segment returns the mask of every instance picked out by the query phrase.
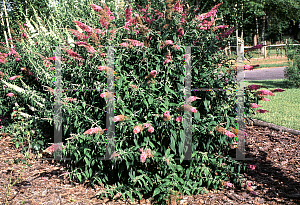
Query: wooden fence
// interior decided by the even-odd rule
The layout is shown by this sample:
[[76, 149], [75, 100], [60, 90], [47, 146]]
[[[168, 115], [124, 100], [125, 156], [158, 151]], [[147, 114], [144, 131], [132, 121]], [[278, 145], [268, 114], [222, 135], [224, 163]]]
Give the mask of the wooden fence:
[[[281, 48], [281, 58], [283, 55], [283, 50], [284, 50], [286, 54], [287, 48], [287, 44], [278, 44], [276, 45], [271, 45], [263, 46], [261, 49], [261, 54], [262, 54], [264, 58], [270, 57], [270, 54], [268, 55], [267, 56], [268, 52], [268, 48], [277, 47]], [[225, 48], [225, 55], [227, 56], [229, 51], [229, 55], [231, 56], [231, 50], [232, 48], [236, 48], [238, 46], [230, 46], [229, 44], [229, 46]], [[245, 50], [249, 48], [252, 48], [252, 46], [244, 46], [244, 48]], [[300, 44], [288, 44], [291, 45], [300, 45]], [[263, 45], [266, 45], [266, 41], [264, 41]]]

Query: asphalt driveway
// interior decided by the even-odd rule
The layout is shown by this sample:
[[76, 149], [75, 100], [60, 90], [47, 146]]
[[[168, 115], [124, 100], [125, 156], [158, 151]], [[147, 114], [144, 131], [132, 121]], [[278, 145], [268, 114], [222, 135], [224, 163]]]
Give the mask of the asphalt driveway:
[[244, 79], [248, 81], [257, 80], [269, 80], [280, 79], [284, 79], [284, 71], [285, 67], [279, 67], [275, 68], [267, 68], [252, 70], [246, 70], [244, 71], [245, 77]]

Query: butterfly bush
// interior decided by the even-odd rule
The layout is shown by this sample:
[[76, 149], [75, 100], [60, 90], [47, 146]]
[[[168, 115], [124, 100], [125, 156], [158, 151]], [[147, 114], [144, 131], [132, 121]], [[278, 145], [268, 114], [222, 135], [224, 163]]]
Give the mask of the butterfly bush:
[[[193, 87], [225, 87], [220, 81], [215, 81], [212, 76], [205, 76], [213, 73], [214, 68], [225, 72], [229, 65], [216, 66], [222, 62], [222, 49], [216, 50], [210, 46], [214, 44], [221, 48], [235, 29], [225, 25], [220, 25], [216, 18], [217, 10], [223, 3], [218, 4], [205, 14], [194, 13], [180, 1], [169, 3], [167, 11], [162, 7], [149, 5], [145, 8], [131, 4], [126, 6], [124, 15], [117, 19], [105, 3], [90, 4], [90, 10], [82, 12], [93, 12], [97, 18], [85, 19], [80, 16], [75, 16], [69, 21], [64, 22], [66, 29], [57, 32], [57, 38], [47, 44], [64, 45], [61, 49], [62, 83], [64, 88], [72, 88], [75, 92], [62, 92], [62, 105], [65, 131], [76, 133], [76, 137], [67, 145], [68, 151], [63, 151], [66, 156], [72, 158], [75, 163], [70, 166], [70, 176], [80, 181], [84, 178], [106, 184], [121, 181], [125, 186], [115, 186], [111, 192], [129, 193], [132, 189], [135, 195], [151, 193], [158, 200], [163, 200], [166, 194], [164, 191], [176, 186], [183, 190], [185, 185], [177, 182], [184, 180], [191, 189], [190, 193], [196, 193], [201, 185], [197, 184], [201, 179], [204, 186], [217, 187], [220, 179], [213, 179], [215, 171], [220, 171], [219, 165], [212, 167], [212, 155], [218, 151], [224, 150], [225, 140], [232, 143], [237, 131], [221, 129], [217, 131], [215, 127], [224, 122], [232, 125], [236, 114], [235, 109], [228, 105], [234, 101], [229, 101], [224, 92], [220, 94], [209, 92], [195, 92], [186, 100], [182, 90], [184, 70], [184, 64], [191, 60], [200, 59], [193, 66]], [[29, 68], [12, 73], [8, 76], [3, 75], [6, 81], [10, 76], [15, 77], [12, 82], [22, 86], [23, 79], [27, 84], [33, 82], [44, 88], [43, 92], [36, 91], [49, 102], [47, 111], [52, 109], [54, 101], [51, 94], [55, 93], [54, 87], [55, 67], [55, 58], [52, 51], [40, 49], [36, 51], [35, 44], [32, 44], [31, 57], [23, 54], [17, 63], [31, 62], [35, 65], [30, 67], [31, 75], [23, 75], [22, 79], [14, 76], [22, 76], [19, 72], [29, 72]], [[185, 149], [183, 131], [183, 112], [192, 115], [193, 157], [200, 160], [182, 161], [173, 159], [183, 156]], [[115, 125], [115, 133], [107, 129], [105, 108], [108, 99], [115, 104], [114, 117], [108, 119]], [[100, 160], [109, 148], [110, 141], [106, 141], [108, 134], [113, 134], [115, 149], [108, 153], [111, 160]], [[115, 74], [115, 94], [104, 88], [109, 74]], [[106, 46], [120, 46], [114, 48], [115, 64], [114, 68], [110, 68], [108, 64], [109, 57]], [[10, 55], [0, 55], [3, 62], [8, 58], [12, 60], [22, 54], [18, 49], [10, 50]], [[37, 41], [27, 29], [20, 26], [23, 30], [22, 40], [29, 45], [29, 39]], [[185, 56], [184, 45], [200, 46], [200, 50], [192, 50], [193, 56]], [[99, 92], [81, 91], [82, 87], [101, 88]], [[226, 168], [222, 171], [238, 178], [237, 174]], [[229, 82], [235, 82], [232, 74], [225, 75]], [[15, 95], [11, 91], [6, 88], [5, 94], [10, 97]], [[206, 178], [197, 172], [205, 173], [207, 169], [216, 169], [208, 172]], [[186, 177], [186, 168], [190, 169], [190, 178]], [[52, 113], [44, 111], [37, 114]], [[221, 106], [230, 108], [217, 109]], [[9, 97], [7, 101], [15, 99]], [[171, 177], [175, 181], [168, 181]]]

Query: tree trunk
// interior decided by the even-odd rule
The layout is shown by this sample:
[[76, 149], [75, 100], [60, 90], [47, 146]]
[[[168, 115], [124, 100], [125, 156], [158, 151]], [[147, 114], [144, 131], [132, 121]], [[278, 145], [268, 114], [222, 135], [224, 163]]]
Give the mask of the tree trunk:
[[11, 49], [13, 46], [12, 37], [10, 31], [9, 23], [6, 7], [5, 0], [3, 0], [3, 5], [6, 19], [7, 27], [8, 32], [11, 43]]
[[[265, 30], [265, 26], [266, 16], [263, 16], [262, 19], [263, 20], [262, 25], [261, 41], [264, 42]], [[263, 54], [264, 48], [264, 47], [262, 47], [261, 51]]]
[[259, 37], [258, 26], [258, 22], [256, 17], [255, 21], [256, 19], [256, 36], [255, 34], [257, 44], [259, 44]]
[[253, 37], [253, 46], [256, 46], [257, 44], [257, 34], [254, 34]]
[[[3, 29], [4, 30], [4, 34], [6, 42], [6, 46], [9, 47], [9, 45], [6, 31], [7, 30]], [[2, 10], [0, 14], [1, 20], [1, 24], [3, 27], [4, 28], [5, 24], [4, 26], [4, 21], [2, 17], [3, 15]]]

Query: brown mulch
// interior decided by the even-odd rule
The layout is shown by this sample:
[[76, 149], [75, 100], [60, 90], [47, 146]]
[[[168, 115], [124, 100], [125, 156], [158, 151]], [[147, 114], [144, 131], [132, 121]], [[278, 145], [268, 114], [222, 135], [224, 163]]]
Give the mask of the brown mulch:
[[[253, 126], [246, 125], [246, 132], [248, 135], [246, 138], [246, 157], [254, 158], [254, 160], [248, 162], [257, 166], [256, 169], [249, 172], [245, 176], [247, 180], [252, 182], [251, 186], [256, 193], [256, 195], [246, 189], [238, 190], [234, 188], [226, 188], [216, 191], [211, 191], [207, 194], [190, 196], [181, 196], [182, 200], [176, 204], [300, 204], [300, 167], [299, 163], [300, 159], [300, 136], [274, 130], [267, 127]], [[94, 197], [95, 193], [99, 191], [102, 187], [95, 185], [94, 189], [82, 184], [71, 183], [60, 174], [65, 172], [63, 167], [59, 166], [59, 163], [39, 159], [37, 161], [33, 155], [30, 163], [33, 167], [26, 167], [23, 173], [20, 181], [13, 186], [9, 195], [9, 204], [48, 204], [46, 205], [55, 204], [125, 204], [118, 200], [108, 201], [108, 199], [98, 199]], [[11, 160], [23, 157], [21, 148], [16, 149], [10, 141], [10, 136], [4, 136], [0, 141], [0, 204], [4, 204], [5, 198], [6, 188], [9, 182], [10, 175], [12, 174], [12, 182], [17, 178], [23, 167], [23, 163], [12, 165], [3, 161]], [[137, 204], [151, 204], [149, 199], [136, 203]]]

